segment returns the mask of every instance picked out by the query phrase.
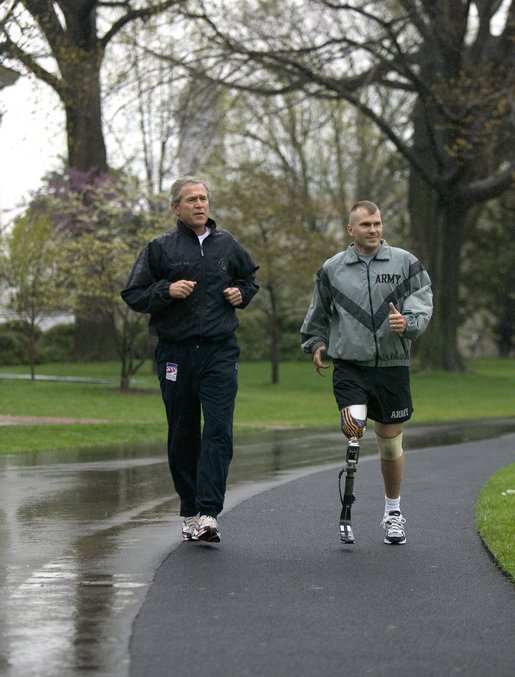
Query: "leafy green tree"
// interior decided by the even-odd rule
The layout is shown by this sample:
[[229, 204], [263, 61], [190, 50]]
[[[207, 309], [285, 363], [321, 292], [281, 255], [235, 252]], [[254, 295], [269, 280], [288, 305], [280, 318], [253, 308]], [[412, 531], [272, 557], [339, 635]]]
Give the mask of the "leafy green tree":
[[151, 354], [147, 323], [147, 316], [132, 312], [120, 297], [120, 291], [124, 286], [135, 257], [135, 244], [133, 240], [126, 241], [121, 234], [112, 238], [100, 239], [96, 233], [85, 233], [66, 244], [66, 252], [68, 259], [73, 265], [73, 274], [74, 278], [73, 293], [76, 304], [87, 302], [89, 307], [101, 317], [106, 317], [114, 330], [116, 351], [120, 362], [120, 389], [127, 391], [130, 387], [132, 378]]
[[[124, 287], [136, 254], [146, 241], [162, 230], [168, 216], [162, 212], [150, 211], [147, 202], [135, 183], [123, 175], [101, 174], [87, 174], [70, 170], [65, 176], [54, 174], [48, 177], [47, 185], [33, 201], [31, 209], [37, 213], [42, 214], [50, 221], [53, 235], [60, 244], [57, 267], [75, 314], [80, 314], [86, 307], [88, 318], [96, 323], [96, 359], [110, 358], [112, 350], [121, 360], [120, 386], [124, 389], [130, 387], [130, 379], [148, 356], [148, 339], [145, 318], [130, 311], [120, 298], [120, 290]], [[79, 331], [76, 337], [76, 358], [87, 359]], [[100, 331], [105, 326], [109, 327], [109, 333]]]
[[35, 372], [38, 359], [38, 343], [41, 332], [40, 325], [42, 318], [53, 311], [70, 308], [65, 289], [60, 283], [57, 271], [59, 245], [53, 235], [51, 220], [43, 215], [34, 214], [29, 210], [15, 222], [12, 231], [6, 238], [2, 269], [9, 291], [9, 305], [19, 319], [26, 335], [28, 348], [27, 361], [30, 367], [31, 378], [35, 380]]
[[[296, 323], [295, 339], [298, 346], [298, 332], [309, 301], [316, 269], [336, 248], [336, 239], [315, 229], [289, 193], [285, 181], [252, 165], [241, 168], [235, 181], [226, 181], [217, 192], [217, 201], [223, 206], [223, 223], [249, 250], [260, 267], [257, 276], [261, 291], [256, 300], [256, 308], [252, 313], [260, 313], [263, 318], [261, 336], [271, 363], [271, 383], [278, 383], [280, 378], [279, 367], [281, 345], [285, 338], [283, 332], [293, 319]], [[309, 211], [315, 210], [315, 204], [309, 204]], [[324, 211], [320, 208], [321, 218]]]

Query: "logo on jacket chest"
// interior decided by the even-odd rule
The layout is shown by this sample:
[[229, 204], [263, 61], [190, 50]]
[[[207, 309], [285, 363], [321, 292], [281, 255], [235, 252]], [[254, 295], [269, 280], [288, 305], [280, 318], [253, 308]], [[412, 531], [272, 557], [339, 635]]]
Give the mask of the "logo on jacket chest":
[[401, 280], [401, 274], [395, 274], [383, 273], [381, 274], [377, 274], [375, 280], [376, 284], [384, 283], [388, 284], [399, 285]]

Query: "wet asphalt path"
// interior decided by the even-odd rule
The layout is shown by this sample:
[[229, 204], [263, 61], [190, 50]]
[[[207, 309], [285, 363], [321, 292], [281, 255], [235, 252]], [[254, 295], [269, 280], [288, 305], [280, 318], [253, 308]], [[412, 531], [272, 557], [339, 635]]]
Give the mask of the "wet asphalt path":
[[248, 498], [229, 496], [229, 508], [221, 518], [222, 544], [182, 544], [175, 548], [159, 568], [134, 624], [130, 650], [130, 676], [189, 677], [265, 676], [326, 677], [335, 675], [396, 677], [462, 675], [469, 677], [512, 677], [515, 664], [515, 588], [493, 565], [475, 530], [474, 503], [483, 484], [497, 469], [515, 461], [515, 434], [499, 438], [408, 452], [402, 504], [407, 521], [407, 545], [385, 546], [379, 526], [384, 505], [377, 457], [361, 457], [356, 477], [353, 515], [356, 543], [347, 547], [338, 540], [339, 500], [337, 490], [337, 467], [302, 471]]

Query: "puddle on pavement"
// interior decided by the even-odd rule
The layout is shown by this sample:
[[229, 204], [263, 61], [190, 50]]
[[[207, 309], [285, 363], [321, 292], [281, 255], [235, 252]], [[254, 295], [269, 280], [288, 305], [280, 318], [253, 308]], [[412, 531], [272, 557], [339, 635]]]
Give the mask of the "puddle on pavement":
[[[35, 675], [42, 677], [74, 674], [121, 676], [128, 675], [128, 646], [133, 618], [141, 605], [156, 568], [178, 542], [180, 521], [162, 445], [133, 449], [122, 448], [103, 450], [0, 456], [0, 583], [3, 595], [0, 616], [0, 674], [8, 676]], [[229, 483], [230, 487], [266, 480], [298, 468], [343, 461], [346, 441], [338, 430], [319, 429], [256, 433], [237, 436]], [[405, 449], [460, 443], [515, 431], [515, 420], [439, 427], [407, 427]], [[374, 437], [370, 431], [361, 443], [361, 454], [376, 454]]]

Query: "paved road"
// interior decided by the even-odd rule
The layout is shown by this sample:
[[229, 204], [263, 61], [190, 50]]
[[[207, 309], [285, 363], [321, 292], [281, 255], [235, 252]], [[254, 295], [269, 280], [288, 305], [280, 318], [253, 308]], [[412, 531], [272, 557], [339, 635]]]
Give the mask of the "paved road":
[[474, 503], [481, 486], [497, 469], [515, 461], [515, 434], [501, 438], [408, 452], [402, 503], [407, 522], [407, 545], [385, 546], [379, 526], [383, 505], [378, 460], [368, 457], [360, 459], [355, 485], [356, 501], [352, 514], [357, 543], [344, 547], [338, 540], [339, 505], [336, 468], [314, 471], [253, 496], [226, 512], [221, 518], [222, 544], [183, 544], [174, 549], [158, 570], [135, 622], [131, 646], [130, 675], [213, 677], [323, 677], [328, 676], [433, 677], [458, 674], [470, 677], [512, 677], [515, 664], [515, 587], [496, 569], [475, 532]]

